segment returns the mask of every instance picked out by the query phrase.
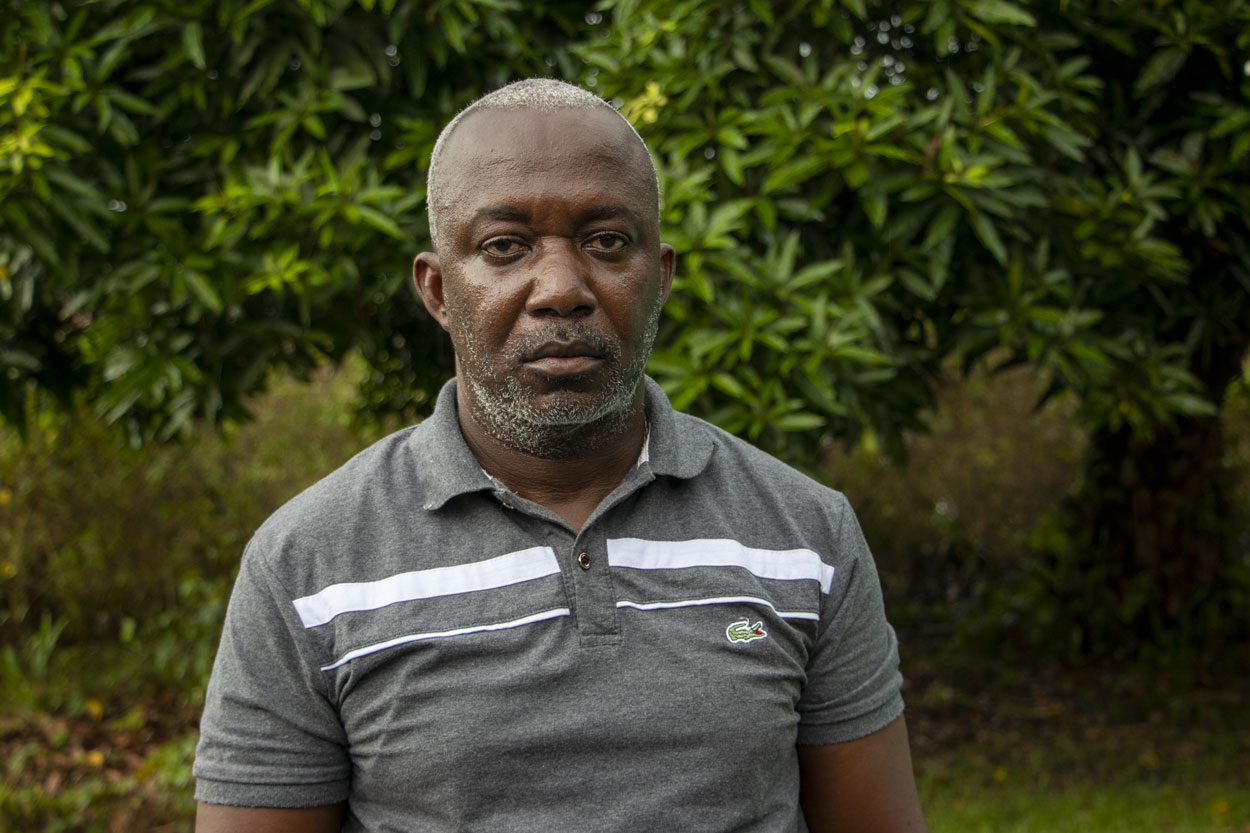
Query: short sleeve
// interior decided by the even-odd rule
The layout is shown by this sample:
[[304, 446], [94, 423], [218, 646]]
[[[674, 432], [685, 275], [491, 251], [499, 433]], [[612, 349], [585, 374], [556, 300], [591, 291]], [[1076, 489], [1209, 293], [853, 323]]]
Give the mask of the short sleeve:
[[286, 593], [267, 566], [254, 538], [244, 555], [228, 608], [222, 637], [207, 691], [193, 773], [197, 780], [195, 798], [202, 802], [237, 806], [296, 808], [338, 803], [348, 796], [350, 769], [346, 739], [340, 720], [318, 677], [319, 669], [308, 658], [307, 639]]
[[847, 500], [839, 494], [840, 507], [833, 558], [835, 570], [830, 592], [825, 601], [815, 643], [806, 667], [807, 679], [797, 707], [799, 715], [798, 744], [820, 745], [850, 741], [882, 729], [903, 712], [897, 637], [886, 619], [878, 575], [862, 531]]

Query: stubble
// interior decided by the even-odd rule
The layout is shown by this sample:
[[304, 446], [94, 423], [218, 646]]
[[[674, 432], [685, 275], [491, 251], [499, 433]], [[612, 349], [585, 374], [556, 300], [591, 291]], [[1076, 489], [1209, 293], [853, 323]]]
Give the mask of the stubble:
[[629, 364], [622, 364], [623, 351], [618, 340], [598, 333], [579, 321], [563, 321], [509, 344], [505, 366], [519, 368], [528, 355], [550, 341], [582, 341], [591, 345], [608, 367], [601, 388], [590, 392], [578, 389], [577, 379], [568, 380], [568, 389], [540, 398], [513, 373], [497, 379], [491, 369], [495, 357], [486, 355], [472, 332], [459, 332], [456, 342], [465, 348], [459, 356], [462, 377], [471, 390], [470, 409], [474, 419], [493, 439], [519, 452], [543, 459], [567, 459], [606, 447], [626, 431], [658, 328], [661, 304], [657, 298]]

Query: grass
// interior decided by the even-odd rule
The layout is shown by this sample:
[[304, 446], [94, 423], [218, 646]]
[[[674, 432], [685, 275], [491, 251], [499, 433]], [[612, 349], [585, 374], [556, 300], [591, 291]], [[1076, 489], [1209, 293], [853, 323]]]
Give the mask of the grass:
[[994, 787], [973, 798], [953, 798], [950, 791], [932, 786], [922, 779], [920, 787], [928, 808], [931, 833], [1082, 833], [1142, 833], [1146, 831], [1221, 831], [1250, 830], [1250, 817], [1243, 797], [1238, 808], [1227, 799], [1231, 794], [1229, 786], [1167, 784], [1160, 786], [1137, 784], [1102, 786], [1072, 787], [1056, 791], [1038, 787]]
[[1235, 662], [1201, 684], [1174, 682], [1186, 676], [1122, 667], [1043, 670], [979, 665], [965, 657], [951, 659], [943, 669], [915, 669], [918, 679], [909, 694], [909, 718], [918, 772], [918, 784], [932, 833], [990, 831], [1013, 833], [1107, 833], [1114, 831], [1250, 831], [1250, 734], [1245, 729], [1245, 715], [1250, 712], [1250, 683], [1235, 673]]

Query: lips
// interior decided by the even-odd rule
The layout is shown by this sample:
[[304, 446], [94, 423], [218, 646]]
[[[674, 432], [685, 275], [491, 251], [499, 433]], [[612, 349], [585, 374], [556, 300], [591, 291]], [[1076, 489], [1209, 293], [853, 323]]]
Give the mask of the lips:
[[523, 361], [526, 366], [547, 376], [573, 376], [591, 371], [603, 361], [603, 351], [591, 342], [581, 340], [571, 341], [547, 341], [525, 354]]
[[600, 351], [593, 345], [584, 341], [577, 341], [565, 342], [554, 341], [545, 343], [525, 356], [525, 362], [532, 362], [540, 359], [551, 358], [573, 358], [582, 357], [598, 359], [602, 357]]

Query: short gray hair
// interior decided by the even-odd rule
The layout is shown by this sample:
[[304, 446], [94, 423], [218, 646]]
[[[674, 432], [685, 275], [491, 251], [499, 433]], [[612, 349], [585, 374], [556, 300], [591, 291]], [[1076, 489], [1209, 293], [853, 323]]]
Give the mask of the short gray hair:
[[[473, 101], [453, 118], [439, 134], [433, 149], [427, 174], [426, 200], [430, 237], [437, 250], [438, 233], [437, 214], [442, 210], [444, 185], [440, 162], [449, 139], [462, 120], [472, 113], [483, 110], [534, 110], [545, 114], [564, 109], [587, 109], [602, 107], [617, 115], [638, 140], [645, 152], [647, 147], [636, 129], [608, 102], [596, 94], [575, 85], [552, 78], [529, 78], [510, 83]], [[659, 194], [658, 174], [647, 152], [648, 163], [655, 178], [657, 199]]]

